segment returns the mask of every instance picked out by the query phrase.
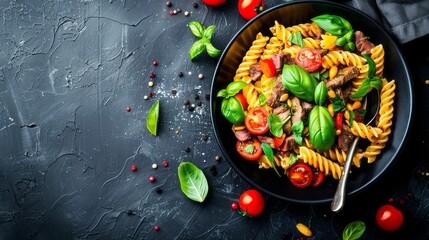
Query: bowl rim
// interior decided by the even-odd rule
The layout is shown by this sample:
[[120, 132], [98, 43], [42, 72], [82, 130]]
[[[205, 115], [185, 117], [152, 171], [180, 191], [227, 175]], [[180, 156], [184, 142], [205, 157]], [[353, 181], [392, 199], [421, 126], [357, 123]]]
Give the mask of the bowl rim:
[[[224, 156], [229, 156], [228, 152], [225, 148], [220, 140], [219, 128], [216, 128], [216, 122], [214, 114], [215, 110], [214, 105], [216, 98], [214, 91], [216, 81], [215, 81], [223, 61], [236, 39], [251, 25], [262, 17], [278, 9], [294, 5], [309, 4], [324, 4], [333, 6], [337, 8], [341, 8], [364, 16], [378, 29], [382, 31], [382, 35], [386, 36], [389, 42], [394, 43], [390, 47], [397, 52], [400, 57], [397, 61], [400, 61], [404, 68], [404, 75], [408, 77], [403, 81], [408, 81], [409, 89], [408, 93], [410, 97], [409, 101], [410, 105], [408, 112], [408, 117], [405, 128], [404, 136], [398, 144], [398, 150], [394, 152], [390, 161], [371, 179], [355, 189], [346, 193], [347, 197], [351, 197], [354, 196], [373, 185], [391, 168], [398, 159], [398, 157], [403, 151], [405, 143], [408, 141], [413, 122], [412, 120], [415, 114], [414, 107], [414, 86], [407, 62], [402, 52], [397, 43], [381, 24], [376, 21], [370, 16], [359, 9], [343, 4], [321, 0], [302, 0], [298, 1], [282, 3], [272, 7], [268, 8], [246, 23], [233, 36], [228, 42], [218, 61], [213, 75], [210, 92], [210, 116], [216, 140], [221, 151]], [[295, 199], [277, 194], [263, 187], [256, 183], [242, 172], [236, 164], [229, 157], [225, 157], [227, 161], [238, 175], [244, 179], [249, 185], [263, 192], [276, 198], [290, 202], [305, 204], [321, 204], [330, 203], [333, 198], [313, 200], [307, 200]]]

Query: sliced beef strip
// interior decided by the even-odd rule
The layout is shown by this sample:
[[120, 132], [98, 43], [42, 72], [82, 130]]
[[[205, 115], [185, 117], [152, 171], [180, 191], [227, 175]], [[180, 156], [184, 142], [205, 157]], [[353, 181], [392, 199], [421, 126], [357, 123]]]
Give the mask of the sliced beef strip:
[[286, 137], [283, 143], [280, 148], [281, 151], [286, 152], [293, 151], [294, 147], [295, 149], [296, 143], [294, 139], [294, 136], [292, 135], [287, 137]]
[[371, 53], [371, 49], [375, 47], [375, 45], [371, 42], [368, 39], [361, 31], [356, 31], [354, 35], [355, 35], [355, 44], [357, 49], [361, 54], [370, 55]]
[[234, 133], [236, 138], [240, 141], [245, 141], [249, 139], [251, 139], [252, 135], [251, 134], [247, 129], [239, 130], [235, 130], [233, 125], [232, 129], [233, 133]]
[[270, 94], [267, 98], [266, 103], [267, 105], [274, 108], [279, 106], [279, 99], [281, 95], [285, 93], [285, 91], [283, 87], [281, 74], [280, 76], [279, 74], [274, 82], [272, 90]]
[[273, 110], [273, 114], [274, 114], [278, 115], [281, 121], [283, 121], [287, 119], [290, 115], [291, 114], [290, 109], [285, 107], [286, 106], [280, 106], [274, 109]]
[[305, 111], [302, 107], [301, 105], [301, 101], [296, 97], [294, 97], [290, 100], [292, 101], [293, 108], [292, 123], [293, 124], [298, 121], [303, 119], [305, 116]]
[[251, 65], [249, 70], [249, 74], [252, 80], [252, 81], [256, 81], [260, 79], [262, 75], [262, 72], [261, 67], [259, 63], [258, 63]]
[[258, 138], [260, 142], [267, 143], [269, 145], [270, 145], [271, 148], [275, 148], [274, 141], [274, 139], [270, 137], [263, 135], [257, 135], [257, 139]]
[[349, 149], [351, 143], [355, 137], [352, 133], [350, 128], [348, 125], [344, 124], [343, 125], [342, 130], [340, 135], [338, 137], [338, 147], [345, 152], [347, 152]]
[[349, 66], [340, 70], [336, 77], [331, 80], [329, 80], [325, 81], [326, 86], [329, 88], [336, 88], [341, 86], [348, 82], [350, 80], [359, 75], [360, 71], [359, 70], [356, 66]]
[[273, 54], [271, 55], [271, 59], [273, 62], [275, 66], [277, 74], [278, 72], [279, 74], [282, 70], [284, 64], [294, 64], [294, 60], [292, 58], [290, 53], [276, 53], [278, 54]]

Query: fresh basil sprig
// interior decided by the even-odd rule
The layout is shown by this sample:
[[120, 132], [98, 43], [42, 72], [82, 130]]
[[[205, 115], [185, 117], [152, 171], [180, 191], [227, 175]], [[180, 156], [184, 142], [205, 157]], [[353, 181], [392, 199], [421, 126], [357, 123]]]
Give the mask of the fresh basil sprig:
[[193, 43], [193, 44], [189, 52], [189, 56], [191, 60], [193, 59], [200, 54], [205, 50], [206, 50], [209, 56], [214, 57], [219, 56], [221, 52], [222, 51], [213, 46], [211, 42], [212, 36], [216, 28], [216, 26], [212, 25], [205, 28], [200, 22], [196, 21], [193, 21], [188, 24], [191, 31], [196, 37], [200, 38], [200, 39]]
[[284, 64], [282, 72], [282, 83], [284, 88], [299, 98], [311, 103], [314, 99], [314, 94], [317, 83], [313, 76], [308, 73], [305, 69], [297, 65], [290, 65]]
[[263, 142], [261, 145], [263, 151], [267, 158], [270, 162], [273, 167], [273, 168], [279, 177], [282, 177], [276, 168], [274, 161], [274, 154], [272, 148], [267, 143]]
[[339, 37], [336, 42], [336, 45], [340, 46], [344, 46], [344, 50], [355, 50], [355, 45], [352, 40], [354, 31], [350, 23], [345, 19], [339, 16], [330, 14], [323, 14], [310, 19], [314, 22], [321, 28], [327, 32], [335, 36]]
[[151, 107], [149, 111], [147, 116], [146, 123], [147, 128], [152, 135], [157, 136], [157, 127], [159, 115], [159, 98]]
[[291, 42], [298, 45], [302, 48], [305, 46], [302, 36], [301, 32], [297, 31], [299, 32], [295, 32], [290, 35], [288, 39]]
[[234, 96], [245, 87], [247, 86], [247, 83], [240, 81], [233, 81], [227, 85], [226, 89], [222, 89], [217, 93], [217, 97], [222, 97], [224, 98], [221, 105], [221, 111], [225, 118], [229, 121], [234, 124], [239, 124], [243, 122], [245, 117], [245, 113], [240, 101], [232, 96]]
[[343, 231], [342, 236], [342, 240], [356, 240], [360, 237], [362, 236], [366, 229], [366, 226], [364, 222], [362, 221], [355, 221], [346, 225], [346, 226]]
[[302, 134], [302, 133], [304, 129], [304, 124], [302, 120], [298, 120], [300, 121], [297, 121], [293, 124], [291, 129], [294, 137], [294, 141], [300, 145], [302, 145], [302, 139], [303, 141]]
[[270, 113], [268, 116], [267, 122], [271, 133], [276, 137], [281, 137], [283, 133], [283, 126], [291, 117], [292, 116], [288, 116], [283, 122], [278, 115]]
[[182, 192], [190, 199], [199, 202], [203, 202], [207, 196], [209, 188], [207, 180], [204, 174], [201, 169], [200, 169], [190, 162], [184, 162], [179, 165], [178, 170], [178, 175]]
[[349, 97], [353, 99], [357, 99], [361, 98], [367, 94], [373, 88], [374, 88], [380, 91], [382, 82], [380, 78], [376, 76], [374, 76], [376, 71], [376, 66], [374, 61], [371, 57], [366, 55], [362, 55], [367, 61], [369, 67], [368, 71], [368, 75], [363, 81], [361, 85], [357, 91]]

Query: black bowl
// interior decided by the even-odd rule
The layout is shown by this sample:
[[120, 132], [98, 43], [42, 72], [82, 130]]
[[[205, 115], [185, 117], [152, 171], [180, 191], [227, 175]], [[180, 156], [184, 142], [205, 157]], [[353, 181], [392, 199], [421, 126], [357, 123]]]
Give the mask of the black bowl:
[[273, 26], [275, 20], [287, 27], [301, 23], [310, 22], [312, 17], [325, 13], [334, 14], [344, 17], [351, 23], [355, 30], [360, 30], [370, 37], [372, 42], [377, 44], [382, 43], [385, 51], [384, 75], [388, 80], [395, 79], [396, 83], [395, 109], [392, 130], [388, 143], [375, 163], [364, 165], [350, 176], [347, 188], [347, 196], [352, 195], [362, 191], [377, 180], [399, 156], [400, 151], [408, 137], [413, 115], [413, 85], [404, 58], [396, 44], [389, 34], [376, 22], [368, 16], [360, 11], [345, 5], [330, 2], [312, 1], [300, 1], [287, 3], [268, 9], [247, 23], [231, 40], [221, 56], [215, 72], [211, 90], [211, 115], [215, 133], [218, 143], [225, 157], [232, 167], [241, 176], [254, 187], [265, 193], [283, 200], [300, 203], [324, 203], [332, 201], [336, 187], [337, 181], [332, 180], [316, 188], [306, 188], [300, 189], [292, 186], [286, 176], [279, 178], [273, 170], [258, 169], [258, 163], [254, 161], [245, 161], [235, 150], [236, 139], [231, 129], [231, 125], [223, 116], [221, 112], [221, 98], [216, 97], [218, 91], [225, 88], [232, 80], [238, 67], [258, 32], [262, 32], [266, 36], [273, 36], [268, 29]]

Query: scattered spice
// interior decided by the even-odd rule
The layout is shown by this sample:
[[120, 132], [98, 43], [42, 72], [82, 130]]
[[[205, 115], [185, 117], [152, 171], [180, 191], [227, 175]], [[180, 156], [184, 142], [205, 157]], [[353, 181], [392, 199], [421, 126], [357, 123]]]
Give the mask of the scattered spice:
[[183, 10], [181, 8], [177, 8], [176, 10], [177, 12], [181, 12]]
[[198, 8], [198, 4], [197, 3], [193, 3], [193, 7], [196, 8]]
[[156, 60], [155, 60], [152, 62], [153, 66], [157, 66], [158, 64]]
[[167, 1], [166, 4], [167, 7], [171, 7], [172, 5], [173, 4], [169, 1]]
[[183, 77], [184, 76], [183, 72], [180, 71], [178, 74], [179, 77]]
[[198, 100], [196, 103], [197, 106], [202, 106], [202, 102]]
[[150, 176], [149, 179], [150, 182], [155, 182], [155, 177], [154, 176]]
[[133, 215], [135, 214], [131, 211], [133, 210], [127, 210], [127, 214], [129, 215]]
[[177, 90], [175, 89], [173, 89], [172, 92], [173, 95], [176, 95], [177, 94]]
[[176, 15], [177, 14], [177, 10], [173, 10], [173, 14]]
[[198, 100], [200, 96], [199, 93], [195, 93], [194, 99], [197, 100]]
[[208, 135], [204, 134], [202, 137], [203, 142], [204, 141], [207, 141], [209, 137]]
[[132, 171], [137, 171], [137, 166], [136, 165], [132, 165], [131, 168]]
[[198, 73], [198, 78], [201, 79], [205, 78], [204, 77], [204, 76], [201, 72], [199, 75]]
[[216, 155], [215, 158], [216, 161], [220, 161], [221, 159], [222, 158], [218, 155]]
[[395, 201], [393, 197], [390, 197], [388, 200], [389, 203], [394, 203], [394, 201]]
[[301, 223], [298, 223], [296, 226], [297, 230], [302, 234], [307, 237], [312, 237], [312, 233], [310, 229], [305, 225]]
[[170, 15], [174, 15], [174, 14], [173, 10], [170, 10], [169, 13]]
[[399, 202], [401, 205], [405, 204], [405, 200], [404, 199], [400, 199]]
[[155, 190], [156, 193], [161, 194], [163, 190], [159, 187], [158, 186]]
[[233, 210], [237, 210], [238, 208], [238, 204], [236, 202], [232, 202], [231, 205], [231, 209]]
[[188, 104], [188, 109], [189, 111], [193, 111], [195, 107], [195, 105], [193, 104], [189, 105]]
[[211, 166], [209, 170], [211, 171], [209, 172], [213, 175], [211, 176], [216, 176], [217, 174], [217, 169], [214, 165], [212, 166]]
[[147, 100], [148, 98], [148, 96], [146, 94], [143, 98], [145, 99], [143, 100]]
[[168, 162], [167, 161], [163, 161], [163, 165], [164, 167], [168, 167]]
[[425, 80], [425, 84], [429, 85], [429, 80]]
[[153, 81], [149, 81], [148, 84], [149, 87], [153, 87], [154, 84]]
[[185, 11], [184, 14], [185, 16], [189, 16], [189, 12], [187, 11]]
[[412, 192], [408, 192], [410, 193], [407, 193], [407, 197], [410, 199], [414, 199], [414, 194]]
[[126, 108], [127, 113], [128, 112], [132, 111], [131, 110], [131, 109], [128, 105]]
[[154, 230], [157, 231], [161, 230], [160, 229], [158, 225], [156, 225], [155, 227], [154, 225]]
[[186, 147], [185, 150], [185, 152], [189, 152], [188, 153], [191, 151], [190, 147]]
[[152, 72], [149, 74], [150, 78], [153, 78], [157, 75], [153, 72]]
[[185, 99], [183, 103], [185, 104], [183, 105], [189, 105], [190, 103], [188, 99]]
[[152, 165], [152, 169], [157, 169], [157, 167], [158, 167], [156, 163], [155, 163], [153, 164]]

